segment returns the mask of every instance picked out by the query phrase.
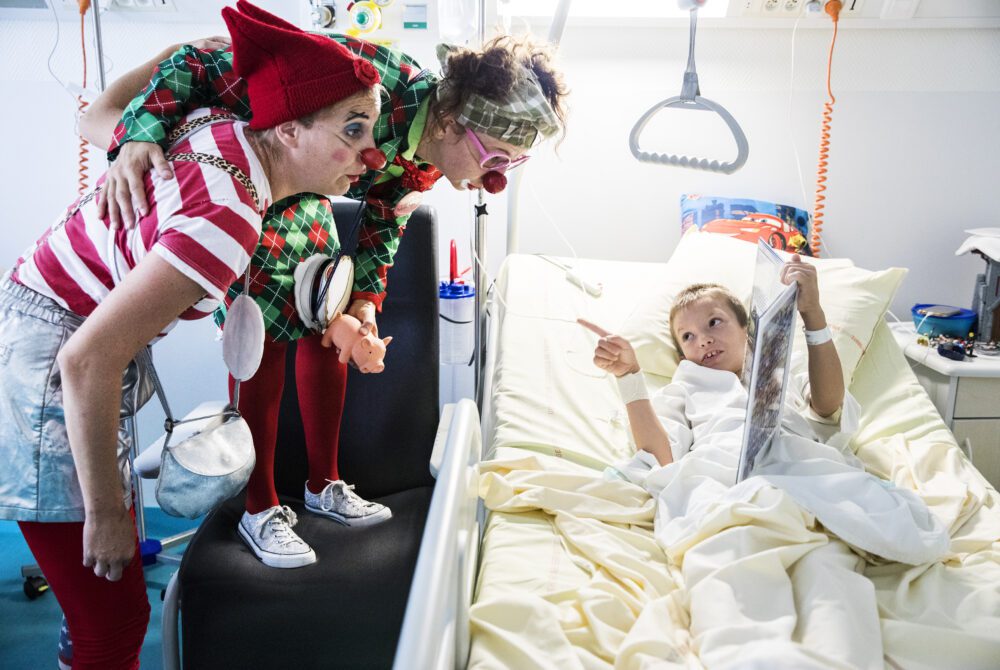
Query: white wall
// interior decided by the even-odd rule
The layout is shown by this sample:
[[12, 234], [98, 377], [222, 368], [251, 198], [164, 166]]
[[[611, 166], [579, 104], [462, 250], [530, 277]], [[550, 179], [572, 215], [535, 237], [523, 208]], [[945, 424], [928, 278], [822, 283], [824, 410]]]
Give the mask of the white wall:
[[[727, 176], [638, 164], [627, 151], [627, 135], [634, 121], [657, 100], [678, 94], [687, 51], [687, 30], [676, 23], [607, 33], [571, 24], [563, 39], [561, 57], [573, 93], [570, 131], [557, 156], [546, 148], [527, 167], [521, 198], [521, 251], [571, 255], [542, 210], [555, 219], [580, 256], [640, 260], [665, 260], [678, 239], [678, 202], [682, 192], [746, 196], [811, 207], [828, 32], [801, 28], [796, 37], [792, 121], [789, 126], [788, 93], [792, 46], [790, 29], [735, 30], [717, 22], [704, 22], [699, 32], [697, 62], [704, 95], [726, 106], [741, 123], [751, 143], [750, 161], [738, 174]], [[834, 110], [825, 237], [829, 249], [869, 268], [904, 266], [912, 270], [892, 305], [901, 318], [915, 301], [968, 304], [979, 260], [952, 256], [968, 227], [998, 225], [993, 203], [1000, 149], [1000, 33], [997, 29], [841, 30], [834, 63]], [[50, 77], [44, 65], [56, 33], [50, 15], [34, 13], [28, 20], [0, 15], [0, 132], [4, 139], [0, 188], [6, 222], [0, 265], [7, 268], [75, 196], [74, 101]], [[156, 356], [176, 411], [183, 413], [205, 399], [224, 397], [225, 377], [211, 323], [182, 324], [157, 347]], [[200, 10], [196, 23], [145, 20], [140, 16], [110, 17], [103, 26], [111, 78], [149, 58], [164, 45], [220, 32], [225, 26]], [[649, 146], [725, 158], [731, 151], [709, 120], [691, 112], [670, 112], [648, 135]], [[446, 271], [448, 239], [458, 238], [465, 266], [471, 226], [472, 197], [441, 185], [426, 198], [441, 214], [439, 267]], [[66, 19], [52, 66], [60, 78], [80, 81], [78, 24]], [[504, 253], [506, 202], [496, 195], [490, 199], [488, 268], [494, 276]], [[159, 435], [160, 411], [146, 408], [139, 426], [146, 439]], [[274, 0], [259, 4], [297, 21], [301, 2]], [[798, 145], [807, 197], [802, 194], [790, 140]], [[452, 393], [451, 369], [443, 369], [443, 399]], [[470, 388], [467, 370], [455, 376], [460, 395]], [[436, 67], [423, 43], [415, 54], [426, 66]], [[100, 151], [91, 153], [91, 176], [101, 172]]]
[[[561, 161], [550, 155], [529, 165], [530, 180], [581, 256], [645, 260], [665, 260], [678, 239], [679, 195], [689, 192], [768, 199], [812, 208], [829, 32], [799, 29], [795, 47], [795, 71], [791, 125], [788, 121], [791, 30], [701, 29], [698, 40], [697, 62], [703, 95], [726, 106], [744, 128], [750, 143], [750, 159], [741, 171], [729, 176], [636, 163], [627, 150], [627, 136], [635, 120], [656, 101], [678, 94], [688, 49], [685, 29], [631, 29], [628, 49], [601, 49], [599, 31], [568, 28], [561, 52], [573, 91], [570, 133], [560, 151]], [[967, 305], [980, 260], [952, 255], [964, 237], [963, 228], [998, 224], [991, 203], [1000, 162], [1000, 30], [841, 30], [833, 66], [834, 104], [824, 238], [831, 251], [872, 269], [895, 265], [912, 269], [892, 306], [900, 315], [917, 300]], [[735, 155], [735, 148], [715, 147], [719, 135], [730, 140], [720, 121], [714, 140], [705, 113], [673, 110], [661, 113], [662, 127], [648, 127], [644, 146], [723, 159]], [[557, 253], [566, 250], [530, 195], [522, 201], [521, 249]], [[803, 199], [791, 141], [798, 145], [806, 193]], [[594, 223], [593, 211], [602, 212], [602, 226]]]

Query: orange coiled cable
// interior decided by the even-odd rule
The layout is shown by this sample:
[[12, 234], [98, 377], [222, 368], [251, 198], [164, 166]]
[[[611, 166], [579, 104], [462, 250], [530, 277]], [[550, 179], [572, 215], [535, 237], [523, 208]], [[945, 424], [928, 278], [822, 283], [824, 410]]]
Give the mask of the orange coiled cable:
[[[88, 142], [80, 135], [79, 139], [78, 152], [78, 195], [83, 195], [87, 187], [88, 175]], [[85, 36], [85, 15], [90, 6], [89, 0], [80, 0], [80, 32], [83, 63], [83, 74], [82, 89], [87, 87], [87, 60]], [[78, 119], [83, 115], [89, 104], [81, 94], [78, 98]]]
[[831, 82], [832, 60], [837, 34], [839, 13], [842, 3], [837, 0], [832, 0], [826, 4], [825, 10], [832, 18], [834, 28], [828, 56], [827, 75], [827, 89], [829, 100], [825, 103], [822, 117], [820, 149], [817, 170], [816, 189], [814, 201], [813, 224], [809, 242], [813, 257], [819, 257], [826, 196], [822, 194], [826, 191], [827, 171], [833, 106], [835, 102], [835, 98], [832, 92]]

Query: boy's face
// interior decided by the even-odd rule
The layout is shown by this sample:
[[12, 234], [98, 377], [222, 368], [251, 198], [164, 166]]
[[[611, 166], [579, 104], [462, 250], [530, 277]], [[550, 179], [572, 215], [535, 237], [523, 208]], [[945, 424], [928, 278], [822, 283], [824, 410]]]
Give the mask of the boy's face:
[[747, 329], [740, 325], [734, 313], [723, 301], [709, 296], [696, 301], [676, 313], [672, 326], [684, 358], [698, 365], [732, 372], [738, 375], [742, 372], [747, 342]]

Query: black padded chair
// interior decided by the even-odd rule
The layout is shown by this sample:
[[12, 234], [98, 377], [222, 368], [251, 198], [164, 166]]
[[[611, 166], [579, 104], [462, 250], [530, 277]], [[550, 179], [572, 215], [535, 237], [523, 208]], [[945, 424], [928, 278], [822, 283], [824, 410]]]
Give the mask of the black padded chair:
[[[388, 668], [392, 665], [433, 487], [428, 466], [438, 422], [438, 324], [435, 217], [432, 209], [421, 207], [411, 217], [389, 275], [389, 293], [378, 319], [380, 334], [395, 336], [387, 351], [385, 372], [364, 376], [351, 369], [341, 430], [340, 473], [363, 497], [389, 505], [394, 516], [388, 521], [368, 528], [347, 528], [302, 510], [303, 485], [307, 476], [307, 462], [294, 382], [294, 362], [290, 358], [281, 410], [276, 461], [276, 484], [280, 497], [300, 515], [296, 531], [317, 551], [318, 563], [297, 569], [272, 569], [260, 563], [235, 531], [245, 503], [241, 494], [208, 515], [188, 546], [178, 575], [184, 669]], [[342, 240], [355, 219], [356, 203], [338, 203], [333, 208]]]

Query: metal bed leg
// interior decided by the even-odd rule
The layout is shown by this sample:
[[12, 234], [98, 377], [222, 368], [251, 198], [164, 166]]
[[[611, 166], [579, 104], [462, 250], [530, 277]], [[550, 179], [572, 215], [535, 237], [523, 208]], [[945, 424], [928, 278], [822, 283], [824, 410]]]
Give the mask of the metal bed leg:
[[166, 588], [164, 597], [161, 624], [162, 652], [162, 662], [164, 670], [180, 670], [180, 652], [179, 647], [178, 624], [180, 600], [178, 578], [178, 572], [175, 570]]

